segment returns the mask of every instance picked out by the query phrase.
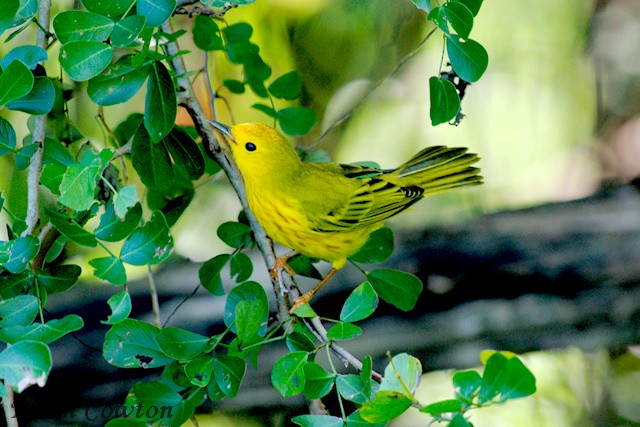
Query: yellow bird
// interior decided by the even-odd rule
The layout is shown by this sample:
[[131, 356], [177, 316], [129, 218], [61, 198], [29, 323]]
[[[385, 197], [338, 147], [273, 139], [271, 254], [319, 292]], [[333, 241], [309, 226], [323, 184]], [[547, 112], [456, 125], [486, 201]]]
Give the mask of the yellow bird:
[[297, 253], [331, 262], [333, 268], [313, 289], [295, 300], [291, 311], [310, 301], [312, 297], [346, 262], [366, 241], [371, 233], [382, 226], [387, 219], [403, 211], [425, 196], [451, 190], [460, 187], [479, 184], [483, 181], [478, 168], [470, 166], [480, 160], [476, 154], [467, 153], [467, 149], [436, 146], [426, 148], [395, 169], [385, 170], [369, 167], [345, 164], [302, 162], [292, 144], [273, 128], [259, 123], [245, 123], [229, 127], [214, 121], [213, 126], [227, 137], [234, 160], [244, 180], [249, 207], [267, 234], [275, 241], [295, 251], [277, 259], [270, 272], [274, 277], [283, 267], [292, 272], [285, 262]]

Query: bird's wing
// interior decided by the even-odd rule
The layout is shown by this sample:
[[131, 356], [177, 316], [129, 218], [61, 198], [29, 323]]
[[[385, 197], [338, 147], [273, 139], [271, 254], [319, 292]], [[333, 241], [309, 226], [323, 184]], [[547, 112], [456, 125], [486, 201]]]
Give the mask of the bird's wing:
[[380, 177], [383, 172], [378, 169], [351, 165], [340, 165], [342, 175], [358, 185], [340, 203], [313, 218], [309, 218], [315, 231], [330, 232], [345, 231], [382, 222], [407, 208], [421, 198], [424, 191], [419, 187], [412, 186], [408, 187], [402, 187], [389, 182]]

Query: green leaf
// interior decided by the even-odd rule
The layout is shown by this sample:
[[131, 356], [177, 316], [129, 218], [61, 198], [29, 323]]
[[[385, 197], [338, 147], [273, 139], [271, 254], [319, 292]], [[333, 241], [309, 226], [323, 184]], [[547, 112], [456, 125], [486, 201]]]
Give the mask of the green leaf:
[[230, 273], [231, 277], [235, 277], [235, 280], [238, 284], [247, 280], [251, 277], [253, 270], [253, 264], [249, 256], [242, 252], [239, 252], [232, 256], [230, 263]]
[[468, 403], [472, 402], [475, 395], [479, 389], [482, 381], [482, 379], [479, 373], [473, 370], [469, 370], [465, 371], [459, 371], [454, 373], [452, 380], [456, 397], [463, 400]]
[[293, 100], [297, 98], [301, 95], [302, 87], [302, 76], [300, 72], [295, 70], [281, 76], [269, 85], [268, 92], [276, 98], [288, 100]]
[[474, 40], [470, 39], [465, 40], [456, 35], [449, 35], [446, 43], [448, 56], [454, 71], [464, 80], [468, 82], [474, 82], [480, 79], [488, 65], [488, 55], [484, 47]]
[[61, 265], [42, 269], [36, 276], [39, 283], [45, 286], [47, 293], [52, 294], [63, 292], [72, 287], [77, 281], [82, 271], [81, 267], [71, 264], [69, 265]]
[[450, 1], [442, 5], [442, 10], [447, 20], [453, 29], [461, 38], [466, 39], [468, 38], [472, 28], [474, 19], [472, 13], [463, 3], [452, 1]]
[[178, 220], [185, 211], [195, 196], [195, 192], [191, 189], [184, 192], [184, 193], [167, 201], [165, 205], [161, 209], [167, 221], [168, 227], [173, 227]]
[[356, 253], [349, 257], [350, 260], [368, 264], [376, 264], [384, 262], [392, 255], [394, 248], [394, 239], [392, 230], [388, 227], [384, 227], [373, 232], [365, 243]]
[[439, 415], [445, 413], [453, 413], [462, 411], [462, 403], [458, 400], [454, 399], [450, 399], [437, 402], [421, 407], [420, 410], [421, 412], [426, 413], [433, 415]]
[[21, 341], [7, 348], [0, 353], [0, 377], [6, 386], [13, 386], [19, 393], [30, 385], [37, 384], [41, 387], [45, 385], [48, 376], [52, 366], [51, 354], [48, 346], [41, 342], [29, 341]]
[[7, 108], [11, 110], [24, 112], [33, 115], [41, 115], [49, 113], [53, 107], [55, 99], [55, 88], [53, 83], [49, 78], [43, 77], [36, 77], [32, 90], [28, 94], [23, 97], [8, 103]]
[[303, 367], [305, 377], [304, 394], [307, 399], [320, 399], [327, 395], [332, 390], [336, 377], [336, 376], [327, 372], [318, 364], [314, 362], [307, 362]]
[[63, 45], [69, 42], [82, 40], [83, 41], [93, 41], [102, 42], [107, 40], [111, 34], [115, 23], [108, 17], [95, 13], [79, 10], [67, 10], [61, 12], [54, 17], [52, 24], [56, 35], [58, 39]]
[[473, 425], [465, 419], [463, 415], [458, 413], [453, 416], [450, 422], [447, 427], [473, 427]]
[[430, 8], [430, 0], [411, 0], [417, 8], [423, 10], [427, 12], [429, 12]]
[[147, 427], [147, 424], [141, 421], [137, 421], [129, 418], [113, 418], [106, 423], [103, 427]]
[[363, 419], [360, 414], [360, 410], [356, 410], [349, 415], [346, 420], [347, 424], [347, 427], [387, 427], [387, 422], [381, 423], [371, 423]]
[[31, 90], [34, 84], [34, 76], [26, 65], [19, 60], [14, 60], [5, 68], [0, 76], [0, 107], [12, 101], [26, 96]]
[[344, 422], [341, 418], [333, 416], [325, 415], [300, 415], [295, 417], [290, 420], [295, 424], [302, 427], [344, 427]]
[[275, 110], [271, 107], [264, 104], [258, 103], [252, 105], [252, 109], [253, 108], [266, 114], [270, 117], [274, 117], [273, 118], [277, 117], [277, 111]]
[[304, 367], [307, 363], [308, 353], [299, 351], [287, 354], [276, 361], [271, 372], [271, 380], [273, 385], [279, 393], [285, 397], [288, 397], [302, 393], [305, 386], [305, 378]]
[[202, 353], [209, 343], [209, 338], [189, 331], [178, 328], [165, 328], [160, 331], [157, 337], [158, 344], [165, 354], [177, 360], [186, 361], [194, 358]]
[[237, 303], [235, 307], [235, 325], [237, 332], [238, 340], [240, 348], [242, 348], [256, 343], [261, 340], [260, 333], [263, 322], [265, 322], [269, 319], [265, 319], [262, 301], [250, 301], [242, 300]]
[[171, 235], [165, 219], [161, 212], [155, 211], [150, 219], [146, 224], [135, 231], [125, 240], [120, 253], [120, 258], [123, 262], [134, 265], [158, 264], [169, 256], [173, 247], [173, 239]]
[[153, 189], [160, 190], [168, 189], [172, 185], [174, 175], [173, 168], [170, 156], [164, 144], [155, 144], [151, 142], [149, 134], [144, 126], [140, 126], [136, 131], [133, 137], [131, 154], [133, 166], [138, 173], [142, 182], [148, 187]]
[[16, 16], [20, 7], [20, 0], [6, 0], [3, 4], [3, 6], [0, 10], [0, 35], [10, 27], [11, 27], [15, 16]]
[[397, 417], [406, 411], [411, 405], [412, 401], [405, 395], [396, 391], [390, 390], [379, 390], [373, 399], [364, 403], [360, 409], [360, 414], [363, 419], [371, 423], [383, 423]]
[[[125, 403], [125, 408], [148, 408], [145, 410], [138, 410], [128, 415], [133, 419], [143, 421], [151, 421], [163, 419], [168, 422], [173, 414], [173, 410], [182, 402], [182, 396], [168, 385], [160, 381], [151, 381], [149, 382], [138, 382], [132, 387], [127, 396]], [[163, 425], [169, 425], [164, 422]]]
[[220, 296], [225, 294], [220, 274], [222, 269], [227, 263], [231, 259], [231, 255], [225, 254], [220, 254], [210, 259], [202, 264], [199, 269], [198, 274], [200, 282], [205, 289], [214, 295]]
[[308, 336], [301, 332], [295, 330], [286, 336], [286, 344], [288, 348], [291, 352], [298, 351], [303, 351], [312, 352], [316, 351], [316, 347], [312, 340]]
[[142, 217], [142, 207], [138, 202], [131, 208], [127, 212], [123, 220], [116, 215], [113, 203], [109, 202], [105, 207], [105, 212], [101, 215], [99, 224], [94, 231], [96, 237], [101, 240], [111, 242], [120, 241], [132, 233], [139, 223]]
[[323, 276], [313, 265], [314, 260], [302, 254], [298, 254], [288, 260], [287, 263], [295, 272], [297, 274], [317, 279], [318, 280], [322, 280]]
[[100, 74], [110, 63], [113, 57], [113, 49], [110, 45], [96, 41], [72, 41], [62, 46], [60, 50], [59, 59], [60, 63], [63, 68], [72, 79], [78, 81], [86, 81]]
[[120, 16], [131, 9], [136, 0], [112, 0], [108, 1], [100, 0], [82, 0], [82, 4], [88, 11], [109, 17], [116, 17]]
[[473, 15], [473, 16], [477, 16], [481, 7], [483, 0], [452, 0], [449, 2], [453, 1], [454, 2], [458, 2], [463, 4], [470, 10]]
[[111, 44], [115, 47], [121, 48], [133, 45], [144, 28], [146, 21], [146, 17], [139, 15], [132, 15], [121, 20], [116, 23], [111, 36]]
[[70, 333], [81, 329], [84, 325], [82, 318], [77, 314], [68, 315], [61, 319], [51, 320], [45, 324], [37, 323], [26, 326], [18, 326], [0, 329], [0, 340], [12, 344], [23, 341], [37, 341], [47, 344], [57, 340]]
[[284, 133], [291, 136], [301, 136], [306, 134], [315, 126], [317, 119], [317, 114], [312, 110], [301, 107], [288, 107], [277, 111], [277, 118]]
[[104, 170], [114, 153], [108, 149], [103, 149], [100, 153], [96, 153], [90, 150], [86, 152], [81, 161], [70, 166], [64, 174], [60, 187], [61, 195], [57, 202], [77, 211], [83, 211], [89, 209], [93, 203], [97, 185], [97, 180], [100, 174]]
[[162, 62], [157, 61], [152, 64], [147, 85], [147, 92], [145, 101], [144, 124], [148, 132], [152, 142], [157, 143], [173, 129], [177, 113], [177, 106], [176, 93], [174, 83], [166, 67]]
[[15, 156], [15, 161], [16, 169], [21, 170], [25, 170], [29, 166], [31, 158], [38, 148], [38, 144], [31, 144], [23, 146], [21, 149], [19, 149]]
[[246, 371], [246, 362], [241, 358], [233, 356], [218, 356], [214, 358], [214, 376], [219, 389], [228, 397], [232, 398], [236, 396]]
[[423, 287], [422, 283], [419, 278], [411, 274], [399, 270], [391, 269], [378, 269], [367, 274], [367, 278], [380, 298], [402, 310], [407, 311], [411, 310], [415, 305]]
[[226, 244], [233, 248], [240, 248], [248, 246], [252, 240], [252, 232], [250, 226], [238, 222], [230, 221], [222, 224], [218, 227], [217, 232], [218, 237]]
[[199, 387], [206, 387], [209, 383], [213, 375], [214, 363], [214, 359], [208, 356], [202, 356], [189, 361], [184, 365], [184, 370], [187, 377], [191, 383]]
[[120, 104], [125, 102], [132, 98], [139, 90], [149, 75], [150, 66], [135, 67], [131, 63], [131, 56], [125, 56], [116, 63], [111, 65], [101, 74], [89, 80], [87, 88], [87, 92], [90, 98], [98, 105], [105, 106]]
[[430, 98], [430, 117], [433, 126], [450, 121], [457, 116], [460, 109], [460, 99], [457, 91], [453, 83], [448, 80], [433, 76], [429, 78]]
[[1, 117], [0, 118], [0, 157], [11, 153], [15, 151], [16, 143], [16, 134], [14, 129], [9, 121]]
[[50, 247], [46, 254], [45, 259], [45, 263], [50, 263], [54, 261], [62, 252], [65, 246], [69, 239], [65, 236], [61, 235], [56, 238], [56, 239]]
[[114, 209], [116, 216], [122, 220], [124, 220], [129, 209], [135, 206], [138, 202], [138, 198], [136, 193], [136, 189], [134, 185], [129, 185], [118, 190], [113, 196], [113, 203]]
[[161, 330], [150, 324], [140, 321], [132, 319], [125, 319], [113, 325], [106, 334], [103, 349], [103, 356], [107, 362], [115, 366], [123, 368], [149, 368], [160, 367], [170, 363], [173, 359], [166, 355], [158, 345], [157, 337]]
[[0, 296], [3, 298], [11, 298], [20, 293], [26, 292], [34, 288], [35, 282], [35, 278], [33, 272], [30, 270], [26, 270], [17, 274], [10, 273], [7, 271], [3, 271], [0, 275]]
[[99, 278], [107, 281], [116, 286], [124, 285], [126, 283], [127, 279], [125, 267], [120, 259], [114, 256], [96, 258], [89, 260], [89, 264], [95, 268], [94, 275]]
[[364, 282], [355, 289], [346, 300], [340, 314], [340, 320], [347, 322], [355, 322], [367, 318], [374, 312], [378, 305], [378, 297], [372, 286], [369, 282]]
[[360, 377], [356, 375], [351, 374], [347, 375], [339, 375], [336, 380], [336, 388], [339, 394], [345, 399], [356, 403], [361, 404], [369, 400], [369, 395], [363, 392], [364, 385]]
[[11, 273], [16, 274], [24, 271], [39, 252], [40, 246], [38, 238], [30, 235], [18, 237], [18, 238], [10, 242], [11, 244], [8, 250], [8, 257], [2, 266]]
[[176, 0], [137, 0], [137, 13], [145, 17], [147, 27], [156, 27], [161, 25], [170, 18], [176, 6]]
[[245, 91], [245, 86], [243, 82], [233, 79], [224, 79], [223, 84], [231, 93], [236, 94], [243, 94]]
[[201, 15], [196, 15], [194, 20], [193, 31], [193, 39], [196, 46], [200, 49], [207, 51], [223, 50], [224, 47], [219, 27], [212, 18]]
[[305, 304], [301, 306], [300, 306], [295, 310], [293, 314], [294, 314], [298, 317], [303, 318], [311, 318], [319, 316], [315, 313], [315, 311], [311, 308], [310, 304]]
[[48, 163], [50, 164], [45, 164], [41, 174], [40, 183], [50, 190], [53, 194], [60, 195], [60, 191], [59, 188], [62, 182], [64, 175], [67, 170], [67, 167], [56, 163]]
[[331, 340], [349, 340], [361, 335], [362, 329], [359, 327], [350, 323], [342, 322], [338, 322], [332, 327], [327, 331], [327, 338]]
[[171, 131], [168, 136], [162, 140], [174, 160], [175, 167], [183, 171], [185, 175], [191, 180], [197, 180], [204, 174], [204, 158], [200, 150], [195, 142], [187, 132], [179, 128], [175, 127]]
[[55, 229], [70, 240], [80, 245], [92, 247], [98, 246], [95, 236], [87, 231], [69, 216], [49, 209], [46, 209], [47, 216]]
[[448, 22], [445, 15], [444, 11], [442, 7], [434, 7], [429, 13], [427, 17], [428, 20], [433, 22], [440, 30], [446, 34], [450, 34]]
[[113, 325], [127, 318], [130, 313], [132, 308], [130, 294], [126, 291], [122, 291], [116, 294], [115, 294], [109, 298], [107, 302], [110, 307], [112, 313], [111, 314], [106, 321], [100, 321], [104, 324]]
[[380, 390], [392, 390], [401, 393], [407, 394], [405, 387], [406, 386], [409, 392], [413, 393], [418, 387], [422, 373], [422, 369], [420, 361], [416, 358], [405, 353], [401, 353], [393, 357], [391, 362], [385, 369], [384, 378], [380, 385]]
[[15, 60], [18, 60], [22, 62], [31, 70], [35, 69], [37, 65], [40, 61], [46, 61], [48, 58], [47, 52], [41, 47], [33, 45], [22, 45], [14, 48], [5, 55], [0, 61], [0, 66], [3, 70], [6, 69], [9, 64]]
[[8, 299], [0, 300], [0, 328], [6, 328], [12, 326], [26, 326], [32, 323], [35, 319], [39, 311], [40, 301], [35, 295], [19, 295]]
[[259, 335], [263, 337], [266, 332], [269, 310], [267, 296], [263, 287], [257, 282], [249, 281], [241, 284], [235, 287], [230, 291], [225, 305], [224, 318], [224, 322], [227, 327], [231, 327], [232, 331], [237, 333], [236, 322], [236, 307], [242, 301], [246, 301], [251, 303], [256, 302], [252, 307], [255, 312], [253, 315], [254, 321], [259, 323]]
[[533, 394], [536, 390], [535, 378], [531, 373], [517, 357], [508, 358], [499, 353], [495, 353], [488, 360], [483, 374], [478, 397], [479, 402], [482, 403], [489, 401], [497, 397], [499, 402], [503, 402], [509, 399], [524, 397]]

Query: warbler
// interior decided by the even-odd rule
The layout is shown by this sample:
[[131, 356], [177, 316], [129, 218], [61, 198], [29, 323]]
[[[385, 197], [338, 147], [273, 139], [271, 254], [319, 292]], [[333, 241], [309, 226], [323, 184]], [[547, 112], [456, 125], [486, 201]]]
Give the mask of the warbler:
[[298, 253], [332, 262], [332, 269], [314, 288], [294, 301], [291, 311], [310, 301], [313, 296], [348, 260], [365, 243], [372, 232], [382, 227], [385, 221], [403, 211], [424, 197], [461, 187], [481, 184], [480, 169], [472, 166], [480, 159], [476, 154], [468, 153], [466, 148], [452, 148], [437, 146], [425, 148], [399, 167], [388, 170], [349, 164], [303, 162], [292, 144], [275, 129], [260, 123], [244, 123], [230, 127], [212, 120], [211, 124], [228, 139], [231, 154], [244, 180], [248, 205], [258, 221], [272, 240], [295, 251], [278, 258], [270, 273], [275, 277], [282, 268], [294, 272], [285, 262]]

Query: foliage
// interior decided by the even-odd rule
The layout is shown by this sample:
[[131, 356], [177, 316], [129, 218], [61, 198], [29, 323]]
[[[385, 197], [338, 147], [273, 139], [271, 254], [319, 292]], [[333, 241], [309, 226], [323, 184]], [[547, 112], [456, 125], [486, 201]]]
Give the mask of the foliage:
[[[191, 31], [174, 31], [167, 22], [176, 11], [177, 0], [83, 0], [84, 10], [65, 10], [52, 17], [53, 32], [35, 45], [18, 46], [0, 59], [0, 107], [33, 115], [30, 135], [19, 144], [12, 123], [0, 117], [0, 155], [12, 157], [18, 170], [28, 170], [29, 208], [25, 214], [3, 207], [13, 221], [8, 227], [9, 240], [0, 242], [0, 340], [8, 345], [0, 354], [1, 397], [9, 390], [20, 392], [32, 384], [44, 385], [53, 365], [48, 344], [84, 327], [81, 317], [73, 314], [44, 321], [47, 296], [76, 287], [82, 269], [65, 258], [65, 248], [93, 249], [89, 262], [95, 276], [120, 289], [107, 301], [112, 313], [103, 323], [110, 326], [102, 350], [106, 362], [121, 368], [162, 368], [158, 380], [135, 383], [125, 400], [126, 407], [168, 408], [172, 411], [130, 411], [128, 420], [116, 418], [106, 425], [140, 425], [151, 422], [180, 427], [207, 398], [214, 401], [236, 397], [249, 366], [256, 366], [262, 346], [280, 340], [291, 350], [272, 367], [272, 384], [284, 396], [303, 394], [310, 399], [322, 399], [335, 388], [343, 410], [340, 416], [304, 415], [293, 419], [299, 426], [381, 425], [413, 406], [437, 420], [448, 420], [451, 426], [471, 425], [465, 416], [468, 410], [528, 395], [535, 391], [535, 380], [519, 360], [496, 353], [488, 359], [483, 376], [472, 370], [453, 375], [456, 399], [424, 405], [413, 396], [421, 374], [420, 361], [404, 353], [391, 358], [383, 377], [374, 372], [371, 357], [364, 358], [357, 374], [339, 374], [331, 361], [338, 342], [354, 339], [364, 332], [355, 323], [374, 314], [380, 299], [404, 311], [412, 310], [422, 289], [421, 281], [410, 273], [388, 268], [363, 272], [366, 279], [346, 300], [339, 315], [327, 331], [304, 320], [318, 318], [308, 304], [270, 324], [268, 299], [263, 285], [249, 280], [255, 266], [245, 251], [261, 244], [256, 235], [257, 225], [247, 212], [217, 228], [218, 237], [231, 248], [229, 253], [215, 255], [199, 268], [201, 285], [214, 296], [226, 298], [224, 317], [226, 329], [210, 337], [177, 328], [163, 328], [132, 318], [126, 266], [161, 265], [173, 250], [172, 226], [188, 207], [196, 190], [195, 181], [224, 169], [233, 179], [233, 171], [189, 97], [191, 70], [184, 70], [177, 42], [191, 36], [197, 48], [228, 61], [242, 77], [222, 77], [214, 96], [220, 98], [251, 91], [258, 100], [253, 106], [289, 136], [305, 135], [316, 125], [316, 112], [293, 103], [303, 95], [302, 75], [296, 69], [275, 77], [252, 38], [253, 28], [245, 22], [228, 25], [222, 16], [233, 7], [252, 2], [247, 0], [223, 1], [209, 0], [194, 18]], [[460, 114], [461, 82], [457, 88], [451, 80], [477, 82], [488, 64], [483, 46], [468, 38], [482, 0], [451, 0], [429, 11], [428, 18], [444, 33], [452, 72], [430, 80], [433, 125], [448, 121]], [[66, 104], [74, 94], [60, 76], [48, 75], [43, 65], [49, 60], [48, 43], [60, 43], [59, 64], [69, 80], [86, 83], [87, 94], [99, 107], [126, 103], [146, 84], [143, 113], [134, 113], [108, 132], [110, 145], [86, 144], [66, 113]], [[38, 2], [12, 0], [2, 13], [0, 32], [10, 31], [9, 40], [34, 24]], [[383, 227], [350, 259], [355, 265], [386, 262], [393, 251], [393, 232]], [[299, 255], [290, 264], [300, 274], [318, 278], [315, 261]], [[174, 125], [179, 103], [191, 110], [196, 128], [182, 128]], [[222, 278], [226, 265], [236, 286], [227, 293]], [[330, 371], [314, 360], [320, 351], [327, 351]], [[355, 402], [360, 409], [346, 415], [341, 401]], [[39, 189], [46, 189], [52, 197], [40, 200]], [[140, 183], [128, 177], [132, 166]]]

